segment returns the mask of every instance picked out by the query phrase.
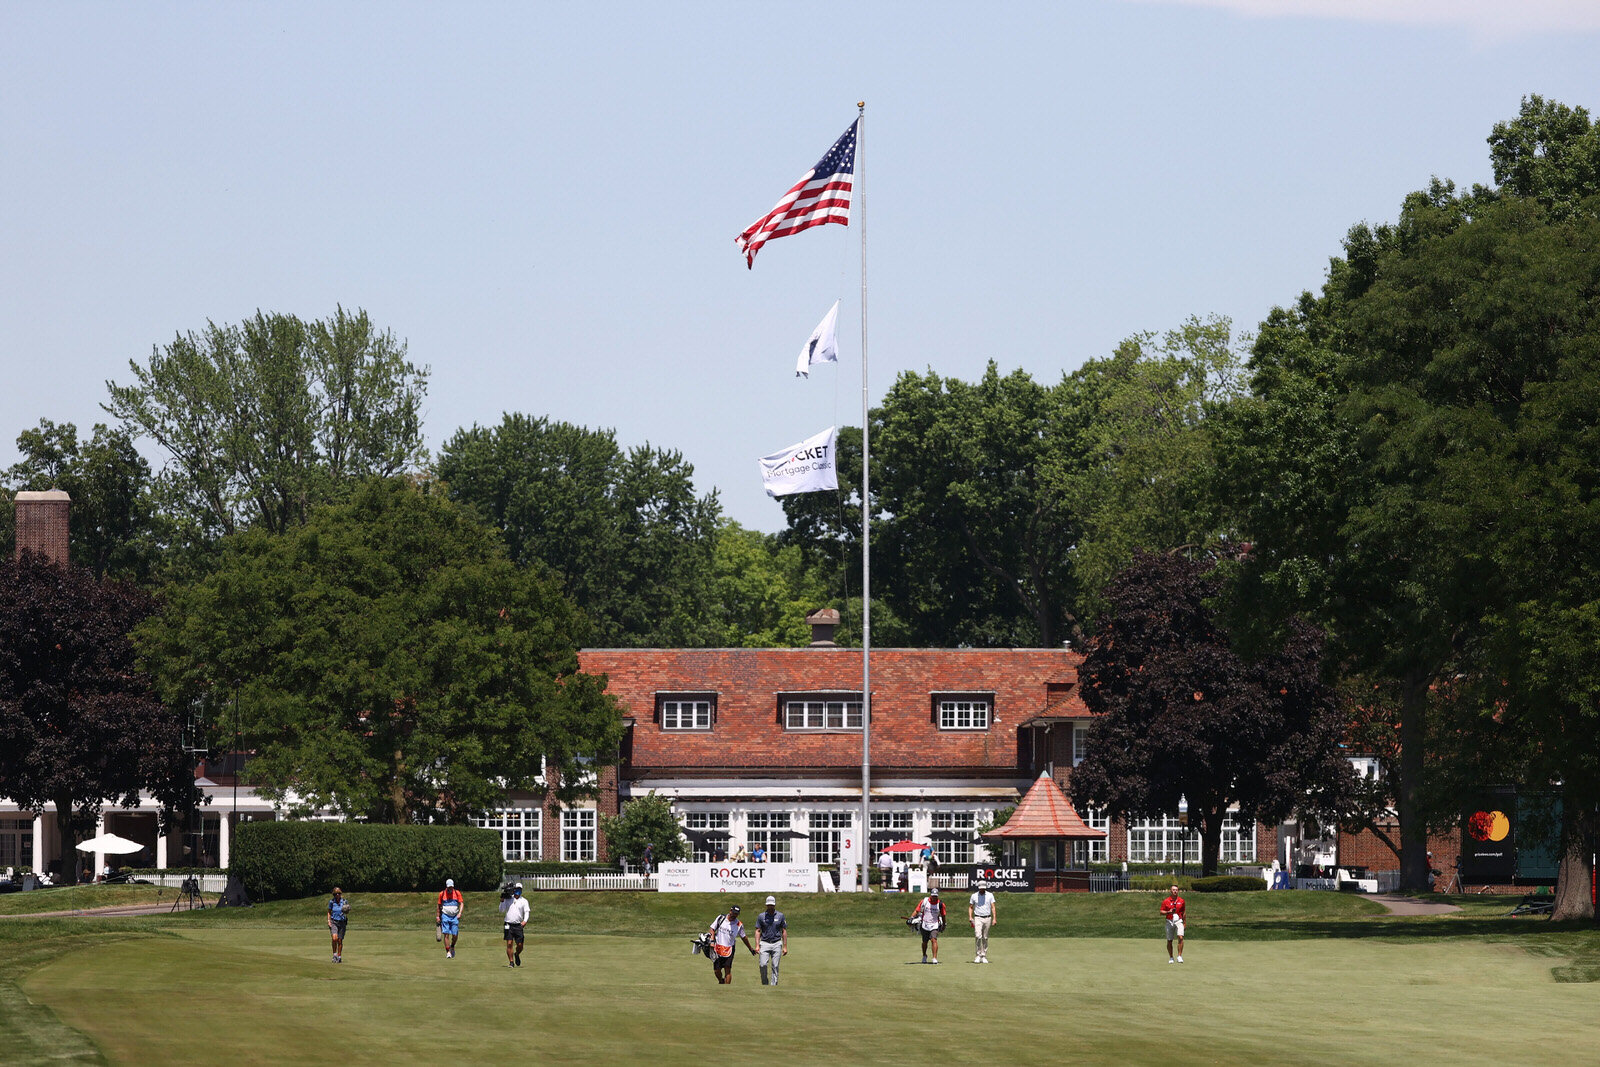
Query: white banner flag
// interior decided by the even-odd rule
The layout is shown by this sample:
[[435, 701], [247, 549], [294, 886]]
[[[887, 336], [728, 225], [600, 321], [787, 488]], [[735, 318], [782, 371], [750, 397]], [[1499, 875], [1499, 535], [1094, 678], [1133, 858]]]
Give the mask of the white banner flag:
[[808, 369], [811, 364], [827, 362], [837, 363], [838, 355], [836, 329], [839, 301], [836, 302], [813, 332], [799, 356], [796, 372], [797, 376], [808, 377]]
[[760, 463], [764, 486], [769, 495], [776, 497], [795, 493], [830, 490], [836, 490], [838, 486], [834, 455], [836, 438], [836, 426], [777, 453], [761, 458]]

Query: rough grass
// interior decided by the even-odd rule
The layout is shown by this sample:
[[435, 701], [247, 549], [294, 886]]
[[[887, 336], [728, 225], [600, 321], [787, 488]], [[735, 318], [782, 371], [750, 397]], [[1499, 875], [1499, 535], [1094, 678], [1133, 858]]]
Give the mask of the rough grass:
[[199, 1040], [208, 1059], [237, 1063], [481, 1061], [496, 1058], [566, 1062], [645, 1057], [668, 1064], [749, 1055], [790, 1063], [824, 1063], [884, 1048], [920, 1050], [942, 1063], [1000, 1059], [1008, 1063], [1304, 1062], [1371, 1063], [1406, 1057], [1462, 1063], [1500, 1062], [1589, 1063], [1600, 1043], [1594, 981], [1600, 978], [1600, 932], [1593, 926], [1507, 918], [1508, 899], [1462, 898], [1466, 912], [1402, 920], [1357, 895], [1267, 892], [1191, 899], [1191, 939], [1184, 966], [1165, 965], [1156, 894], [1002, 896], [989, 967], [972, 966], [962, 894], [955, 897], [939, 968], [917, 966], [918, 941], [899, 920], [915, 898], [877, 895], [786, 897], [794, 945], [778, 990], [760, 987], [754, 961], [740, 950], [734, 987], [717, 987], [687, 940], [731, 901], [724, 895], [537, 893], [523, 969], [505, 968], [494, 894], [470, 894], [459, 959], [445, 962], [432, 936], [432, 894], [356, 896], [345, 965], [329, 963], [322, 898], [136, 918], [0, 921], [0, 1059], [7, 1063], [87, 1062], [154, 1063], [190, 1060]]

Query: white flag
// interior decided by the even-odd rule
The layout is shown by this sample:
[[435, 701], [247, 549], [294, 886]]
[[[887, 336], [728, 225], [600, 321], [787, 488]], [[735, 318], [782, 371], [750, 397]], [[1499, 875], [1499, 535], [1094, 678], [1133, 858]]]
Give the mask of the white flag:
[[838, 486], [835, 459], [836, 426], [777, 453], [761, 458], [760, 463], [764, 486], [769, 495], [775, 497], [796, 493], [829, 490], [836, 490]]
[[808, 369], [811, 364], [826, 362], [838, 363], [838, 355], [836, 333], [836, 324], [840, 301], [836, 302], [813, 332], [800, 354], [796, 369], [797, 376], [808, 377]]

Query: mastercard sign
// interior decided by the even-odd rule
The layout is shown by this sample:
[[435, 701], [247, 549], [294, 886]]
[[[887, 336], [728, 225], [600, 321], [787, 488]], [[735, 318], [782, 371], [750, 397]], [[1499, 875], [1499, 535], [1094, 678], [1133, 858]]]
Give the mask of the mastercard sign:
[[1516, 875], [1516, 855], [1514, 823], [1511, 813], [1516, 811], [1516, 798], [1513, 794], [1491, 793], [1480, 797], [1481, 802], [1462, 811], [1461, 877], [1464, 884], [1511, 884]]
[[1480, 842], [1501, 842], [1509, 835], [1511, 827], [1510, 818], [1500, 810], [1480, 810], [1469, 815], [1466, 821], [1467, 830], [1473, 839]]

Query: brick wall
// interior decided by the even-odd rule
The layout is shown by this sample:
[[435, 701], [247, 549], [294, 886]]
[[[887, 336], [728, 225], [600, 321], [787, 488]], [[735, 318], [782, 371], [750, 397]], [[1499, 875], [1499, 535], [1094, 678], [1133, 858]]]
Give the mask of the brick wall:
[[22, 491], [16, 494], [16, 550], [18, 557], [24, 549], [36, 552], [57, 563], [64, 564], [68, 561], [70, 540], [70, 497], [64, 490]]
[[[583, 671], [608, 676], [609, 688], [635, 722], [629, 743], [631, 767], [858, 768], [861, 755], [861, 730], [813, 731], [785, 730], [781, 720], [781, 696], [825, 692], [859, 694], [862, 678], [860, 650], [833, 648], [794, 649], [584, 649], [579, 656]], [[1017, 724], [1047, 708], [1047, 684], [1072, 685], [1081, 655], [1065, 650], [886, 649], [873, 652], [871, 756], [874, 768], [1017, 773]], [[710, 731], [664, 731], [657, 720], [656, 699], [659, 693], [715, 694], [715, 724]], [[940, 730], [933, 697], [936, 693], [992, 695], [994, 722], [987, 730]]]

